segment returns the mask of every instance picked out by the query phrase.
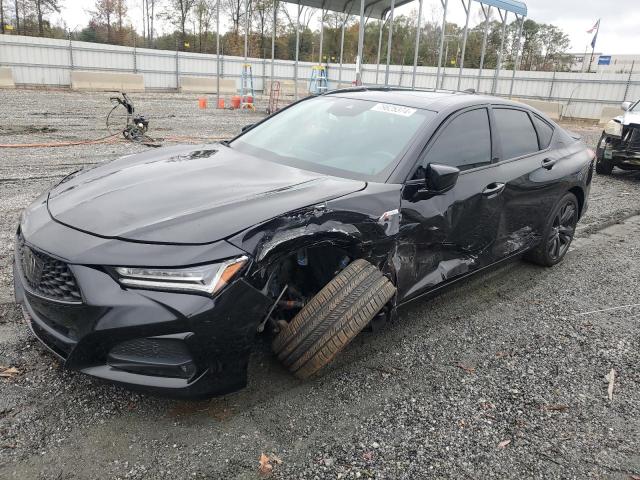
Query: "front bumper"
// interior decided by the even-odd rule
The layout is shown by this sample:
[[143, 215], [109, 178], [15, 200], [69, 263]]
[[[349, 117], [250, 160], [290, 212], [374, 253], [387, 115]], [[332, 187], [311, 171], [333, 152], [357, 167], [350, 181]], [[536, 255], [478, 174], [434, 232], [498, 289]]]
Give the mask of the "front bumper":
[[640, 169], [640, 127], [634, 126], [624, 126], [622, 137], [604, 136], [599, 146], [602, 150], [603, 158], [611, 162], [615, 165], [625, 167], [632, 169]]
[[[82, 303], [71, 304], [43, 298], [32, 291], [25, 280], [16, 248], [14, 267], [15, 296], [34, 335], [69, 368], [134, 389], [173, 397], [196, 398], [223, 394], [243, 388], [246, 384], [247, 367], [258, 324], [264, 316], [269, 305], [269, 299], [242, 278], [235, 281], [214, 298], [191, 294], [125, 289], [104, 270], [91, 266], [68, 264], [82, 293]], [[182, 379], [175, 374], [181, 367], [185, 371]], [[151, 346], [141, 353], [139, 345]], [[164, 351], [163, 345], [172, 346]]]

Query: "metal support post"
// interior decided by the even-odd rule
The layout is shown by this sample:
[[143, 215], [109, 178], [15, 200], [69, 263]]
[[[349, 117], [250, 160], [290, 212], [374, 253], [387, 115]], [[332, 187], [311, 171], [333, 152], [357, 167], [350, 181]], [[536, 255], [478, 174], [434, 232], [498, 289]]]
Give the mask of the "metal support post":
[[632, 78], [633, 72], [634, 70], [635, 60], [632, 60], [632, 63], [627, 81], [625, 89], [624, 97], [623, 98], [623, 102], [626, 101], [627, 96]]
[[389, 76], [391, 56], [392, 48], [393, 26], [395, 5], [395, 0], [391, 0], [389, 23], [388, 41], [387, 48], [386, 68], [385, 73], [385, 86], [389, 86]]
[[375, 83], [377, 86], [378, 82], [379, 68], [381, 57], [382, 40], [384, 24], [386, 23], [386, 20], [382, 19], [380, 21], [379, 37], [377, 54], [376, 67]]
[[300, 3], [298, 3], [297, 13], [296, 30], [296, 45], [295, 52], [294, 75], [294, 99], [297, 100], [298, 98], [298, 72], [299, 54], [300, 32], [300, 21], [301, 9], [302, 7]]
[[556, 76], [556, 70], [554, 67], [553, 75], [551, 81], [551, 83], [548, 96], [548, 100], [551, 100]]
[[503, 50], [504, 46], [504, 41], [506, 33], [506, 28], [508, 13], [508, 11], [504, 11], [504, 16], [500, 9], [498, 9], [499, 14], [502, 21], [502, 29], [501, 42], [493, 81], [492, 86], [491, 93], [495, 94], [497, 88], [497, 84], [502, 63]]
[[362, 85], [362, 74], [361, 70], [363, 50], [364, 38], [364, 22], [365, 4], [365, 0], [360, 0], [360, 19], [359, 28], [358, 45], [356, 61], [356, 85]]
[[270, 78], [270, 88], [273, 84], [274, 78], [275, 49], [276, 36], [277, 20], [277, 15], [278, 1], [274, 0], [273, 13], [272, 37], [271, 48], [271, 55]]
[[415, 83], [417, 68], [420, 41], [421, 31], [421, 21], [423, 4], [423, 0], [419, 0], [419, 5], [417, 21], [414, 57], [411, 88], [415, 90]]
[[481, 52], [481, 56], [478, 75], [477, 82], [477, 86], [476, 91], [480, 92], [480, 85], [485, 56], [486, 50], [489, 22], [491, 10], [491, 6], [489, 6], [485, 12], [485, 7], [481, 2], [481, 7], [485, 18], [483, 40]]
[[249, 1], [250, 0], [245, 0], [245, 12], [246, 20], [244, 44], [244, 62], [247, 63], [248, 55], [248, 37], [250, 25]]
[[324, 21], [325, 11], [323, 7], [321, 10], [321, 16], [320, 23], [321, 21], [320, 32], [319, 53], [319, 59], [318, 64], [321, 65], [322, 63], [323, 50], [324, 32]]
[[220, 95], [220, 78], [221, 74], [220, 67], [220, 32], [219, 34], [220, 26], [220, 0], [218, 0], [216, 4], [216, 109], [220, 102], [219, 103]]
[[[521, 38], [524, 20], [524, 16], [520, 16], [520, 22], [518, 30], [516, 45], [516, 56], [514, 60], [514, 64], [513, 69], [509, 94], [509, 98], [512, 97], [515, 78], [516, 71], [519, 66], [520, 56]], [[518, 20], [518, 16], [516, 13], [516, 20]], [[555, 75], [555, 69], [554, 72]]]
[[349, 17], [348, 13], [342, 23], [341, 32], [340, 51], [339, 62], [338, 85], [339, 89], [341, 84], [342, 79], [343, 59], [344, 41], [345, 31], [345, 27]]
[[440, 74], [442, 65], [442, 60], [444, 45], [446, 25], [446, 19], [448, 3], [448, 0], [441, 0], [443, 8], [443, 17], [441, 34], [439, 50], [438, 63], [436, 79], [436, 90], [438, 87], [440, 78]]
[[464, 9], [466, 14], [466, 18], [463, 36], [463, 42], [461, 54], [459, 71], [457, 83], [457, 90], [460, 90], [461, 86], [461, 81], [464, 65], [465, 54], [466, 50], [466, 46], [468, 35], [468, 27], [471, 9], [471, 0], [468, 0], [468, 4], [465, 4], [465, 0], [461, 0]]

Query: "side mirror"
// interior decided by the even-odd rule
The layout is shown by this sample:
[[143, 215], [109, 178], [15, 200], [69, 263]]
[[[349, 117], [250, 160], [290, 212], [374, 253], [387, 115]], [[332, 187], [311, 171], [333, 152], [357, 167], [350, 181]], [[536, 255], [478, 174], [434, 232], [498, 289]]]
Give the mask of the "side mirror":
[[633, 102], [627, 101], [623, 102], [622, 102], [620, 106], [623, 111], [627, 111], [630, 107], [632, 103]]
[[254, 125], [255, 124], [249, 124], [244, 126], [243, 126], [241, 130], [242, 134], [243, 133], [247, 130], [251, 129]]
[[460, 171], [457, 167], [438, 164], [430, 164], [427, 169], [425, 177], [426, 187], [429, 192], [433, 194], [441, 194], [446, 192], [453, 188], [457, 181]]

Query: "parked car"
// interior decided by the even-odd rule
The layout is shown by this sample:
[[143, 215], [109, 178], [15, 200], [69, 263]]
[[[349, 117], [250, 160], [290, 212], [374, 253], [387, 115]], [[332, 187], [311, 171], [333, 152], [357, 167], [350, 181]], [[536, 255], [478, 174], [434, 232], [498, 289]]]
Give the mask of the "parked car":
[[625, 114], [611, 119], [606, 125], [597, 146], [597, 157], [596, 170], [598, 174], [610, 175], [615, 167], [625, 170], [640, 170], [640, 101], [634, 102], [624, 102], [620, 105]]
[[225, 393], [244, 387], [249, 356], [258, 333], [270, 336], [275, 354], [296, 376], [305, 379], [330, 362], [367, 324], [394, 317], [398, 307], [504, 261], [523, 255], [540, 265], [553, 266], [563, 259], [573, 238], [576, 224], [586, 210], [595, 155], [584, 144], [539, 112], [524, 105], [493, 97], [462, 93], [358, 88], [333, 92], [302, 100], [246, 129], [231, 141], [208, 145], [180, 145], [125, 157], [86, 171], [73, 173], [25, 210], [17, 230], [14, 269], [15, 295], [34, 334], [71, 369], [131, 387], [172, 396], [199, 397]]

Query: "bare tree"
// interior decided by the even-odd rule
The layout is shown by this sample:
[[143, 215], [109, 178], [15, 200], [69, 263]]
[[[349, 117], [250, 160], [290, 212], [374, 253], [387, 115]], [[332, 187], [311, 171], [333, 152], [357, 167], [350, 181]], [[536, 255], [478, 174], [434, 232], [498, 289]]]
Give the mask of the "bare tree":
[[182, 46], [186, 39], [186, 25], [190, 14], [195, 5], [197, 0], [170, 0], [164, 15], [166, 19], [170, 21], [180, 29]]
[[44, 36], [44, 23], [43, 18], [46, 13], [55, 12], [60, 12], [59, 0], [33, 0], [37, 16], [38, 26], [38, 31], [40, 36]]
[[215, 1], [211, 0], [198, 0], [194, 10], [195, 29], [198, 35], [199, 48], [199, 52], [203, 52], [206, 51], [206, 41], [213, 16], [215, 12]]
[[265, 33], [267, 24], [271, 17], [275, 3], [275, 0], [254, 0], [253, 13], [254, 21], [260, 36], [260, 55], [264, 57], [265, 51], [265, 43], [266, 45]]
[[16, 33], [18, 34], [22, 33], [20, 31], [20, 12], [19, 14], [20, 9], [19, 0], [14, 0], [15, 9], [16, 25]]
[[243, 17], [244, 11], [243, 13], [244, 0], [222, 0], [222, 7], [225, 13], [229, 15], [231, 22], [231, 31], [235, 37], [240, 33], [239, 32], [240, 23]]
[[148, 42], [147, 46], [152, 47], [154, 40], [154, 24], [155, 14], [156, 0], [143, 0], [143, 23], [147, 22], [146, 23], [146, 29]]
[[4, 9], [3, 0], [0, 0], [0, 33], [4, 34], [5, 33], [4, 22]]
[[114, 8], [115, 13], [117, 18], [117, 23], [119, 34], [122, 34], [123, 25], [123, 21], [127, 13], [127, 6], [124, 0], [113, 0]]
[[116, 13], [116, 9], [115, 0], [96, 0], [95, 9], [92, 13], [91, 11], [93, 17], [97, 22], [105, 24], [107, 31], [107, 42], [110, 43], [112, 42], [112, 20]]

